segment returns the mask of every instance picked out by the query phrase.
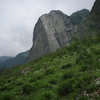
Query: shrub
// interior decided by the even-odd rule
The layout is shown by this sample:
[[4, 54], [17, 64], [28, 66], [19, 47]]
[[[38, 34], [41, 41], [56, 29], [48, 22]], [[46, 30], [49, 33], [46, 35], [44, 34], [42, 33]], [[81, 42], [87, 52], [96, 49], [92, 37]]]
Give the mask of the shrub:
[[95, 84], [90, 84], [87, 88], [87, 93], [90, 93], [96, 90], [97, 88]]
[[30, 82], [34, 82], [41, 79], [42, 77], [43, 79], [43, 74], [39, 73], [37, 74], [36, 74], [30, 78]]
[[67, 64], [62, 66], [61, 68], [64, 69], [72, 67], [72, 64], [70, 63]]
[[77, 90], [79, 90], [79, 92], [86, 90], [87, 87], [91, 82], [93, 78], [92, 77], [90, 74], [85, 73], [85, 74], [82, 75], [84, 76], [80, 76], [77, 80], [74, 85]]
[[55, 96], [54, 95], [51, 91], [44, 91], [43, 93], [42, 91], [41, 98], [40, 100], [54, 100]]
[[81, 64], [86, 63], [86, 62], [90, 56], [88, 53], [86, 48], [82, 48], [80, 54], [79, 52], [77, 59], [76, 57], [76, 62], [77, 64]]
[[62, 76], [62, 79], [67, 79], [73, 77], [73, 73], [69, 71], [65, 72]]
[[75, 80], [68, 80], [64, 81], [60, 84], [59, 85], [57, 89], [58, 96], [63, 97], [61, 96], [65, 96], [69, 94], [74, 91], [73, 85], [74, 81]]
[[53, 77], [49, 79], [49, 83], [52, 84], [57, 84], [57, 79]]
[[0, 96], [0, 100], [13, 100], [14, 99], [13, 96], [9, 93], [1, 93]]
[[25, 94], [29, 95], [30, 93], [34, 91], [33, 88], [34, 87], [30, 84], [24, 84], [22, 87], [22, 93]]
[[[88, 52], [84, 47], [84, 50], [83, 48], [81, 52], [76, 59], [76, 63], [82, 65], [83, 68], [81, 69], [84, 71], [86, 67], [86, 69], [94, 69], [94, 67], [97, 67], [97, 62], [95, 57], [92, 53]], [[85, 67], [85, 68], [84, 68], [84, 67]]]
[[54, 70], [52, 69], [47, 69], [45, 72], [46, 75], [53, 74], [54, 72]]
[[86, 71], [88, 68], [89, 67], [85, 65], [81, 65], [80, 70], [81, 71]]
[[85, 73], [85, 74], [82, 79], [86, 82], [84, 83], [90, 84], [94, 77], [92, 77], [94, 76], [88, 73]]
[[90, 98], [86, 96], [81, 96], [81, 98], [80, 96], [78, 100], [90, 100]]
[[51, 85], [46, 81], [40, 80], [41, 81], [37, 81], [32, 84], [33, 92], [35, 92], [41, 89], [51, 89]]

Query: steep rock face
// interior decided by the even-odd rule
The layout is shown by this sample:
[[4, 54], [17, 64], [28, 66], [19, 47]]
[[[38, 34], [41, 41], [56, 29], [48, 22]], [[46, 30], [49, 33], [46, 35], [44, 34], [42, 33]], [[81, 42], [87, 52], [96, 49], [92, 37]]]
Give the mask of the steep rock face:
[[34, 29], [33, 41], [33, 45], [30, 51], [29, 56], [29, 60], [33, 60], [38, 58], [47, 54], [55, 51], [59, 48], [63, 47], [67, 44], [68, 45], [70, 43], [73, 31], [74, 26], [73, 25], [69, 17], [60, 11], [52, 11], [48, 14], [46, 14], [40, 17]]
[[65, 46], [65, 45], [69, 45], [71, 41], [72, 37], [77, 30], [81, 23], [84, 22], [89, 15], [89, 11], [85, 9], [79, 11], [74, 13], [70, 16], [65, 15], [64, 13], [60, 11], [56, 11], [54, 10], [52, 11], [48, 14], [46, 14], [40, 17], [38, 21], [35, 26], [33, 34], [33, 45], [29, 53], [28, 59], [29, 61], [32, 60], [39, 58], [45, 55], [55, 51], [59, 48], [61, 48]]

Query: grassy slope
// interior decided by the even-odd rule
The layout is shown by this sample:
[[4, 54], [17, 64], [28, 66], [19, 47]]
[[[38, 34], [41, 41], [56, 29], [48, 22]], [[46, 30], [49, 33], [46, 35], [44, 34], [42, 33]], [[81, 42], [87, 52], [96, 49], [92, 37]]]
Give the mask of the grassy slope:
[[10, 70], [4, 70], [6, 71], [0, 73], [0, 100], [77, 100], [90, 100], [90, 98], [93, 98], [93, 100], [100, 100], [100, 51], [100, 46], [99, 39], [100, 37], [98, 37], [91, 40], [92, 39], [86, 39], [80, 42], [76, 39], [69, 47], [64, 47], [63, 49], [59, 50], [58, 51], [47, 56], [41, 58], [37, 60]]

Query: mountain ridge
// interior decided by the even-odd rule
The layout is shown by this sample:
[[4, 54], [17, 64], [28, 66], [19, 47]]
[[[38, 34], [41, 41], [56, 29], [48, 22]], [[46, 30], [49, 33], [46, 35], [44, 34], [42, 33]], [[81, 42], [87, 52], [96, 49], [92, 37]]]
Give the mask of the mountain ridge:
[[83, 22], [78, 29], [77, 34], [78, 32], [79, 37], [81, 37], [81, 38], [88, 35], [91, 36], [97, 34], [99, 34], [100, 32], [99, 28], [100, 30], [100, 0], [96, 0], [94, 3], [93, 7], [92, 8], [89, 16], [86, 20], [86, 21]]
[[14, 57], [12, 57], [8, 59], [7, 59], [1, 63], [0, 64], [0, 68], [2, 69], [15, 67], [19, 65], [24, 64], [26, 63], [29, 51], [24, 52], [20, 53]]
[[[30, 60], [28, 61], [36, 59], [40, 57], [48, 54], [52, 52], [54, 52], [58, 49], [70, 44], [73, 34], [74, 33], [77, 31], [77, 28], [79, 24], [87, 18], [89, 14], [89, 11], [85, 9], [79, 12], [79, 11], [75, 13], [74, 12], [73, 18], [72, 16], [68, 16], [59, 10], [53, 10], [48, 13], [49, 14], [44, 14], [40, 17], [35, 26], [33, 33], [33, 45], [31, 49], [30, 50], [28, 58]], [[75, 25], [71, 22], [75, 20], [75, 19], [78, 15], [81, 20], [80, 20], [77, 25], [77, 23]], [[77, 16], [74, 16], [76, 14]], [[79, 20], [75, 21], [77, 22], [77, 21]]]

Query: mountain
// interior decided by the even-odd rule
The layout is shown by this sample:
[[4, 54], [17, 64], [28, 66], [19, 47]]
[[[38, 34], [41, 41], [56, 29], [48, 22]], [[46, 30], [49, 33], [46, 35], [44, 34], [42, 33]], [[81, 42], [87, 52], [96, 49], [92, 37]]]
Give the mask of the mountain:
[[86, 20], [90, 13], [89, 10], [85, 9], [83, 9], [81, 10], [76, 12], [71, 15], [70, 18], [73, 24], [75, 25], [79, 25]]
[[17, 66], [25, 63], [27, 60], [28, 55], [29, 51], [27, 51], [22, 53], [21, 53], [17, 55], [16, 56], [9, 59], [0, 64], [1, 68], [9, 68]]
[[[65, 45], [69, 45], [71, 41], [72, 35], [75, 31], [77, 31], [78, 26], [88, 17], [89, 13], [90, 12], [86, 9], [84, 9], [74, 13], [70, 16], [65, 15], [64, 13], [58, 10], [54, 10], [52, 11], [48, 14], [42, 15], [39, 19], [35, 27], [33, 34], [34, 34], [33, 39], [33, 45], [30, 51], [27, 52], [21, 53], [19, 54], [15, 57], [10, 58], [9, 57], [1, 57], [0, 64], [1, 67], [4, 68], [10, 68], [18, 65], [23, 64], [27, 62], [27, 56], [28, 54], [28, 58], [29, 61], [32, 60], [39, 58], [45, 55], [55, 51], [60, 48], [64, 47]], [[9, 58], [10, 59], [6, 59], [8, 58]], [[29, 56], [28, 53], [29, 52]]]
[[46, 14], [40, 17], [38, 21], [35, 26], [33, 34], [34, 34], [33, 39], [33, 45], [30, 51], [29, 56], [29, 60], [36, 59], [40, 57], [55, 51], [61, 47], [63, 47], [66, 45], [64, 44], [69, 44], [71, 40], [71, 36], [73, 32], [73, 25], [69, 17], [60, 11], [54, 11], [56, 10], [52, 11], [48, 14]]
[[85, 9], [83, 9], [81, 10], [76, 12], [71, 15], [70, 18], [74, 26], [75, 32], [77, 32], [79, 26], [88, 18], [90, 13], [89, 10]]
[[0, 64], [13, 57], [5, 56], [1, 56], [0, 59]]
[[85, 36], [90, 35], [100, 34], [100, 0], [96, 0], [93, 7], [92, 8], [92, 9], [89, 16], [80, 26], [78, 30], [78, 33], [81, 38]]
[[85, 9], [80, 11], [79, 11], [75, 13], [70, 16], [68, 16], [62, 12], [58, 10], [54, 10], [49, 13], [50, 14], [45, 14], [41, 16], [35, 26], [33, 34], [33, 45], [29, 53], [28, 59], [30, 60], [28, 61], [33, 60], [39, 58], [50, 53], [55, 51], [60, 48], [64, 47], [65, 45], [69, 45], [70, 43], [74, 32], [78, 30], [77, 29], [78, 25], [79, 25], [88, 17], [89, 13], [89, 11]]
[[90, 18], [92, 21], [91, 25], [93, 22], [93, 24], [95, 27], [95, 28], [99, 29], [100, 27], [100, 0], [96, 0], [90, 14]]
[[[100, 2], [97, 0], [96, 1], [88, 18], [83, 21], [80, 22], [80, 24], [76, 24], [76, 20], [72, 21], [70, 17], [67, 16], [69, 21], [70, 23], [71, 21], [71, 27], [74, 27], [72, 31], [77, 32], [78, 32], [80, 28], [82, 29], [80, 30], [81, 36], [85, 34], [91, 34], [84, 37], [82, 39], [78, 38], [72, 38], [71, 42], [67, 45], [58, 49], [54, 52], [35, 60], [19, 66], [8, 70], [8, 69], [4, 70], [0, 70], [0, 100], [100, 100], [100, 37], [100, 33], [98, 29], [99, 25], [98, 14], [100, 13], [94, 13], [99, 11], [99, 4]], [[50, 43], [51, 35], [53, 39], [53, 35], [54, 39], [53, 40], [57, 41], [58, 37], [57, 39], [55, 39], [55, 35], [52, 33], [54, 26], [53, 28], [51, 27], [53, 22], [55, 23], [55, 21], [52, 22], [45, 19], [41, 20], [38, 21], [34, 30], [35, 35], [34, 33], [33, 41], [36, 41], [32, 43], [35, 45], [32, 46], [33, 48], [34, 50], [31, 49], [30, 53], [33, 54], [32, 51], [37, 50], [36, 54], [35, 55], [39, 53], [38, 51], [39, 48], [41, 51], [41, 47], [44, 47], [45, 47], [44, 51], [46, 49], [45, 45], [50, 46], [45, 43], [51, 44]], [[63, 25], [62, 18], [58, 18], [58, 16], [58, 14], [55, 18], [60, 19], [62, 25]], [[78, 25], [79, 26], [75, 31], [75, 27]], [[38, 44], [38, 49], [34, 49], [35, 48], [37, 48], [36, 44], [37, 46]], [[23, 56], [27, 56], [28, 54], [27, 53]], [[41, 21], [43, 21], [47, 24], [42, 24], [44, 23]], [[49, 34], [48, 31], [53, 34]], [[94, 33], [96, 35], [90, 35]], [[62, 28], [61, 30], [65, 32]], [[61, 13], [59, 17], [61, 17]], [[93, 25], [93, 27], [89, 26]], [[59, 30], [61, 27], [60, 25]], [[54, 20], [53, 17], [52, 20]], [[72, 23], [75, 22], [75, 24]], [[45, 38], [44, 36], [45, 33]]]

